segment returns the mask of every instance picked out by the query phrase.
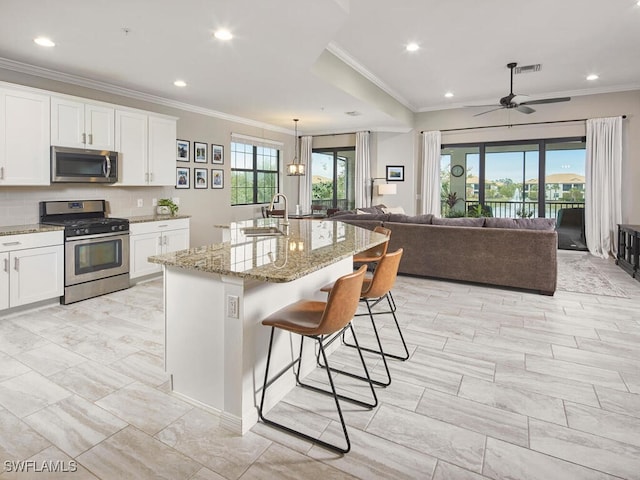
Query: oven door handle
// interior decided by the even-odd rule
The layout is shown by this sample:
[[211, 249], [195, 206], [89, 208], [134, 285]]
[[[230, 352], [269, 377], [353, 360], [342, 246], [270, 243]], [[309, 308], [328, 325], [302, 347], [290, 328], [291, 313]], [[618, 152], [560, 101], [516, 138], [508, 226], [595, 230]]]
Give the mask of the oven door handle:
[[65, 242], [70, 242], [87, 240], [91, 239], [106, 238], [118, 236], [128, 236], [130, 232], [118, 231], [119, 232], [108, 233], [104, 233], [89, 235], [84, 235], [76, 237], [67, 237]]
[[111, 161], [109, 156], [105, 154], [105, 161], [103, 165], [103, 172], [105, 177], [107, 178], [110, 176], [111, 172]]

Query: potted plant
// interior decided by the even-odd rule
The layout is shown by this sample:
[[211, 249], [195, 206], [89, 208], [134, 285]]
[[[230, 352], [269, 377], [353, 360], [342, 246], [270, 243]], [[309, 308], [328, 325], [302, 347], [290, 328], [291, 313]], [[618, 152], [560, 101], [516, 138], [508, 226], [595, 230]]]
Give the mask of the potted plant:
[[156, 210], [158, 215], [168, 215], [175, 216], [178, 210], [178, 206], [171, 199], [163, 198], [158, 200], [157, 208]]

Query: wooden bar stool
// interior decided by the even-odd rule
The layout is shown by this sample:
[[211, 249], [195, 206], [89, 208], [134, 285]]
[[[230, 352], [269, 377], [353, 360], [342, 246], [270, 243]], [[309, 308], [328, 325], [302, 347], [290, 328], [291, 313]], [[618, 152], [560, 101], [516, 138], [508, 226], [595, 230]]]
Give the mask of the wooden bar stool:
[[[366, 377], [370, 377], [363, 356], [359, 349], [357, 339], [351, 325], [351, 321], [357, 309], [366, 270], [364, 265], [356, 272], [340, 277], [335, 283], [326, 302], [307, 300], [300, 300], [274, 313], [262, 321], [263, 325], [271, 327], [271, 331], [261, 401], [258, 410], [259, 417], [264, 423], [309, 440], [326, 448], [344, 453], [350, 450], [350, 441], [340, 405], [339, 398], [369, 408], [377, 406], [378, 401], [373, 385], [369, 381], [373, 402], [369, 403], [337, 393], [330, 369], [326, 369], [331, 390], [327, 390], [300, 382], [299, 374], [303, 352], [304, 339], [310, 338], [316, 341], [325, 365], [328, 365], [325, 347], [336, 339], [348, 328], [353, 332], [355, 347], [358, 351]], [[287, 426], [265, 418], [263, 408], [267, 388], [297, 363], [298, 368], [294, 370], [297, 384], [317, 392], [331, 395], [334, 399], [342, 427], [346, 444], [346, 448], [331, 444]], [[273, 379], [269, 380], [269, 372], [275, 328], [302, 335], [299, 356], [276, 375]]]
[[[376, 385], [387, 386], [392, 382], [386, 358], [389, 357], [405, 361], [409, 358], [409, 352], [397, 319], [390, 297], [390, 292], [395, 282], [403, 249], [401, 248], [392, 253], [386, 253], [378, 263], [372, 277], [364, 279], [360, 300], [366, 303], [368, 313], [354, 315], [358, 316], [369, 315], [379, 349], [372, 349], [349, 343], [345, 340], [343, 332], [343, 343], [349, 347], [356, 347], [361, 350], [381, 355], [386, 373], [386, 381], [374, 380], [349, 372], [336, 369], [332, 370], [351, 377], [369, 381]], [[383, 314], [392, 314], [405, 354], [399, 355], [391, 354], [383, 350], [374, 316]], [[386, 298], [390, 311], [373, 312], [372, 308]], [[327, 285], [320, 290], [330, 293], [335, 285]], [[326, 364], [322, 364], [318, 355], [317, 360], [321, 367], [326, 368]]]

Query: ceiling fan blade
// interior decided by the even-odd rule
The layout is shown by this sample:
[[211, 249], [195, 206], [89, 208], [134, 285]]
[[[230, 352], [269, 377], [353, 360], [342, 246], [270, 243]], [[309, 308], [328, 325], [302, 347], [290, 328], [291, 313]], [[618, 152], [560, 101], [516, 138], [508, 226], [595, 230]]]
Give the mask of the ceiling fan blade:
[[571, 100], [571, 97], [562, 97], [558, 98], [553, 98], [536, 100], [528, 101], [520, 103], [520, 105], [537, 105], [544, 104], [557, 103], [569, 101]]
[[486, 108], [491, 107], [502, 108], [502, 105], [496, 104], [485, 104], [483, 105], [464, 105], [465, 109], [466, 108], [483, 107]]
[[500, 107], [489, 110], [473, 115], [475, 117], [482, 115], [498, 110], [506, 108], [504, 106], [500, 106]]
[[535, 110], [527, 106], [525, 106], [521, 104], [516, 107], [515, 107], [517, 111], [522, 112], [520, 113], [530, 114], [535, 112]]

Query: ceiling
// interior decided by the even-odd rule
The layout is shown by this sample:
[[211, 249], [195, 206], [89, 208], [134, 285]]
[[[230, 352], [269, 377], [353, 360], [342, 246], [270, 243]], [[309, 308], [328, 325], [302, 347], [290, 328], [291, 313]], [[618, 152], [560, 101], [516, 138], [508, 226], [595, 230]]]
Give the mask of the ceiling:
[[[134, 96], [141, 94], [249, 120], [271, 128], [293, 130], [292, 118], [300, 118], [299, 131], [306, 133], [344, 132], [359, 129], [402, 131], [411, 127], [413, 113], [494, 102], [509, 93], [509, 72], [505, 64], [514, 61], [521, 65], [542, 64], [541, 71], [514, 76], [514, 91], [534, 99], [640, 89], [640, 7], [635, 0], [396, 0], [165, 0], [0, 0], [0, 67], [56, 78], [55, 71], [70, 75], [64, 79]], [[211, 33], [222, 26], [230, 30], [235, 37], [226, 43], [214, 38]], [[36, 46], [32, 39], [43, 34], [57, 43], [53, 49]], [[404, 49], [408, 42], [416, 42], [421, 48], [412, 54]], [[175, 79], [186, 80], [187, 88], [174, 87]], [[601, 76], [597, 81], [585, 80], [591, 72]], [[470, 117], [482, 109], [469, 108]], [[443, 96], [448, 90], [455, 95], [450, 99]]]

